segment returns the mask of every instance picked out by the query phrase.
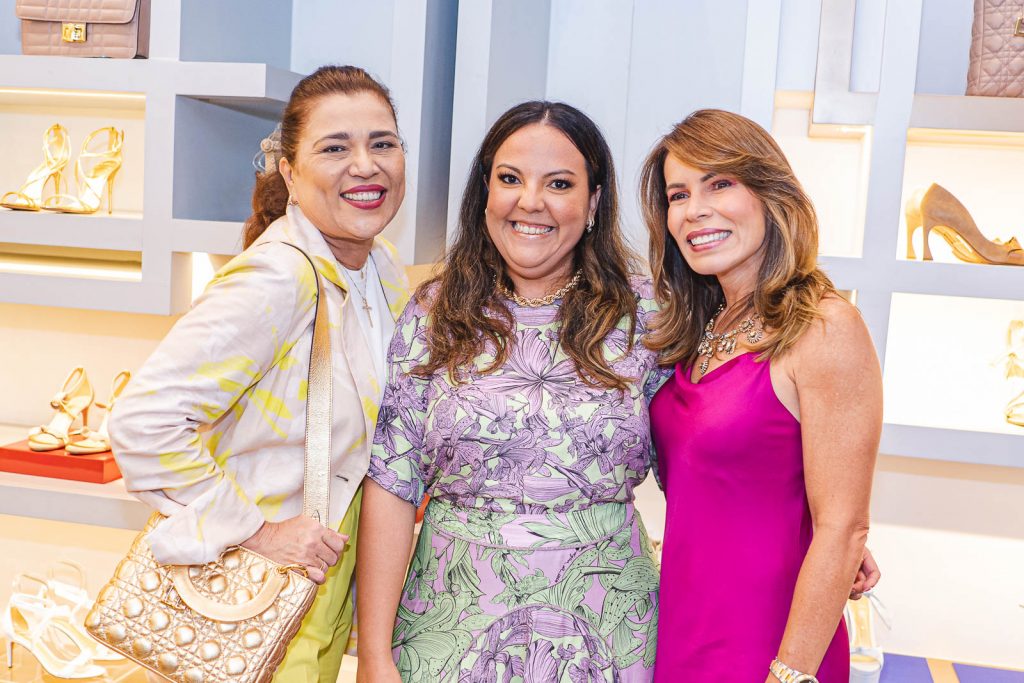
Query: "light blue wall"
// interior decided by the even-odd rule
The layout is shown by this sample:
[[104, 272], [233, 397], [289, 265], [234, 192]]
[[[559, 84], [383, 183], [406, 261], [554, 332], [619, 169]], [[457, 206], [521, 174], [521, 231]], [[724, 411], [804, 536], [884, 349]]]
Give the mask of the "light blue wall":
[[292, 0], [291, 69], [300, 73], [310, 73], [323, 64], [351, 64], [361, 66], [373, 75], [386, 81], [391, 71], [393, 25], [395, 2], [388, 0], [375, 0], [368, 2], [359, 2], [352, 0]]
[[[917, 73], [917, 93], [963, 95], [966, 84], [974, 0], [925, 0], [923, 7], [922, 32]], [[783, 0], [783, 13], [779, 45], [778, 90], [813, 90], [821, 4], [820, 0]], [[859, 0], [855, 22], [853, 65], [851, 71], [851, 85], [855, 91], [876, 91], [878, 86], [885, 6], [885, 0]]]
[[[448, 164], [451, 183], [448, 204], [450, 230], [470, 159], [487, 126], [507, 107], [524, 99], [542, 97], [569, 102], [589, 113], [604, 131], [617, 162], [625, 228], [638, 248], [645, 240], [635, 199], [638, 168], [656, 138], [689, 112], [706, 106], [741, 111], [747, 39], [761, 31], [778, 33], [776, 81], [764, 90], [770, 99], [772, 90], [814, 90], [821, 0], [754, 0], [758, 2], [782, 2], [778, 26], [748, 25], [748, 0], [461, 0], [458, 42], [462, 63], [456, 63], [452, 118], [455, 122], [450, 158], [436, 160]], [[386, 81], [397, 78], [404, 64], [401, 47], [392, 45], [401, 0], [359, 3], [348, 0], [292, 0], [291, 69], [306, 73], [320, 64], [346, 62], [363, 66]], [[919, 92], [962, 94], [965, 86], [973, 0], [924, 0], [925, 28], [917, 74]], [[874, 91], [878, 88], [887, 0], [858, 0], [855, 17], [851, 83], [854, 90]], [[434, 146], [428, 151], [431, 157], [444, 154]], [[437, 39], [452, 40], [450, 31]]]
[[15, 0], [0, 0], [0, 54], [20, 54], [21, 50], [20, 37], [20, 24], [15, 15]]
[[[181, 0], [181, 36], [180, 59], [190, 61], [256, 62], [267, 63], [279, 68], [288, 68], [290, 59], [290, 41], [292, 36], [291, 11], [288, 3], [280, 0]], [[151, 30], [160, 30], [155, 24]]]

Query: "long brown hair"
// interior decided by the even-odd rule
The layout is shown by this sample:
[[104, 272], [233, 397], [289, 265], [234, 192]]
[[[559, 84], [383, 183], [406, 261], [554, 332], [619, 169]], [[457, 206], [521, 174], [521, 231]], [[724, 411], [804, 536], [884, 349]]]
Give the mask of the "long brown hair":
[[590, 193], [601, 187], [592, 232], [584, 234], [573, 250], [574, 268], [583, 269], [579, 285], [566, 294], [557, 314], [560, 328], [561, 347], [572, 360], [581, 379], [588, 384], [624, 389], [626, 381], [612, 370], [603, 350], [603, 340], [624, 319], [628, 319], [630, 345], [636, 329], [637, 302], [628, 277], [636, 270], [636, 258], [627, 247], [620, 231], [615, 173], [610, 149], [596, 124], [579, 110], [564, 103], [529, 101], [509, 109], [490, 128], [474, 158], [463, 195], [456, 238], [448, 253], [443, 272], [418, 288], [417, 297], [430, 311], [430, 323], [426, 333], [429, 361], [413, 370], [416, 375], [427, 376], [444, 367], [455, 382], [462, 376], [461, 370], [483, 352], [486, 342], [494, 346], [496, 358], [483, 372], [492, 372], [505, 362], [516, 323], [504, 300], [495, 289], [495, 277], [512, 289], [503, 261], [486, 228], [484, 213], [487, 201], [487, 185], [496, 151], [515, 132], [531, 124], [549, 125], [564, 133], [584, 157]]
[[792, 346], [819, 314], [818, 303], [823, 296], [836, 291], [831, 281], [817, 265], [818, 226], [816, 213], [780, 147], [761, 126], [742, 116], [717, 109], [696, 110], [658, 141], [641, 170], [640, 198], [650, 240], [650, 260], [656, 295], [661, 309], [653, 321], [645, 345], [661, 353], [661, 364], [693, 363], [705, 325], [725, 299], [716, 277], [696, 273], [688, 266], [667, 226], [668, 203], [664, 170], [667, 155], [700, 170], [734, 176], [758, 198], [764, 210], [766, 231], [762, 248], [763, 256], [753, 294], [736, 309], [737, 313], [754, 310], [770, 333], [766, 339], [752, 348], [764, 357], [774, 357]]
[[[281, 156], [294, 165], [299, 141], [309, 114], [317, 100], [328, 95], [337, 94], [352, 95], [363, 92], [369, 92], [378, 96], [388, 106], [394, 118], [395, 108], [388, 89], [359, 67], [327, 65], [321, 67], [301, 80], [294, 88], [282, 116], [280, 136]], [[257, 173], [252, 199], [252, 213], [245, 223], [243, 231], [243, 247], [247, 248], [258, 238], [273, 221], [285, 214], [289, 192], [283, 177], [276, 168], [266, 168], [264, 173]]]

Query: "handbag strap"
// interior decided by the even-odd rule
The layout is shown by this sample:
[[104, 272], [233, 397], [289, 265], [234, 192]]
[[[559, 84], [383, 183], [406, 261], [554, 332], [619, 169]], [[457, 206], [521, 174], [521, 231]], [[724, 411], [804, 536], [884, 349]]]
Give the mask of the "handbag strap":
[[293, 243], [282, 242], [296, 249], [306, 258], [313, 270], [317, 292], [315, 304], [307, 386], [304, 461], [303, 514], [313, 518], [324, 526], [329, 522], [329, 492], [333, 389], [331, 353], [327, 308], [321, 277], [310, 255]]

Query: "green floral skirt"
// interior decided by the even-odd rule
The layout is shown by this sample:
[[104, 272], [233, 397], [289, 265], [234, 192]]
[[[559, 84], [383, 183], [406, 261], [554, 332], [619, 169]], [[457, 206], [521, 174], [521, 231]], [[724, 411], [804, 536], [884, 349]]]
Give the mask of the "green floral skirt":
[[658, 573], [641, 520], [632, 504], [608, 503], [563, 513], [529, 514], [498, 513], [457, 507], [431, 498], [403, 592], [393, 637], [394, 655], [403, 681], [433, 683], [440, 681], [495, 683], [566, 681], [581, 683], [588, 681], [638, 683], [652, 680], [657, 635]]

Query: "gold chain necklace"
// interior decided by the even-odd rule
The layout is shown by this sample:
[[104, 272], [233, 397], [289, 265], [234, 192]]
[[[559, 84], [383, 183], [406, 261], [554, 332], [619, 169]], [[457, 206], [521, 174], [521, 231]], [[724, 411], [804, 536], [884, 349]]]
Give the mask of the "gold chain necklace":
[[582, 275], [582, 269], [578, 269], [571, 279], [559, 290], [551, 294], [538, 298], [529, 298], [523, 297], [505, 287], [499, 280], [496, 274], [494, 278], [495, 285], [500, 294], [516, 303], [518, 305], [524, 307], [538, 307], [552, 304], [556, 300], [561, 298], [578, 284]]
[[698, 347], [698, 357], [704, 357], [699, 366], [699, 371], [702, 376], [706, 373], [711, 359], [717, 351], [731, 356], [735, 351], [738, 335], [745, 334], [748, 343], [755, 344], [762, 340], [764, 334], [763, 329], [757, 324], [761, 319], [760, 315], [756, 313], [744, 320], [735, 329], [719, 334], [713, 333], [718, 318], [725, 308], [724, 302], [719, 307], [705, 327], [704, 336]]

